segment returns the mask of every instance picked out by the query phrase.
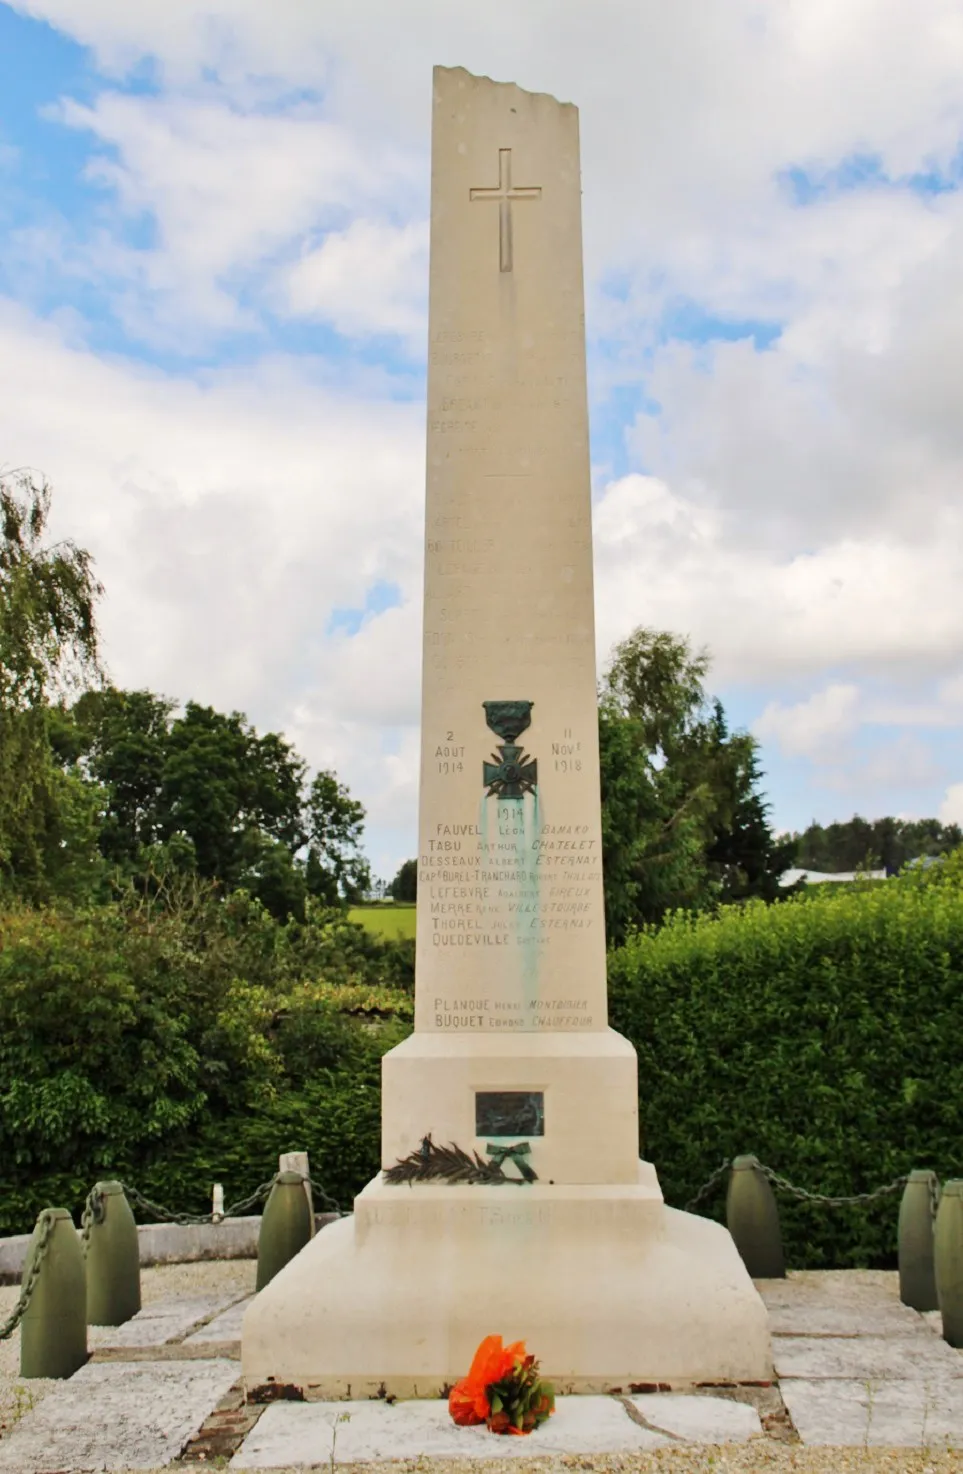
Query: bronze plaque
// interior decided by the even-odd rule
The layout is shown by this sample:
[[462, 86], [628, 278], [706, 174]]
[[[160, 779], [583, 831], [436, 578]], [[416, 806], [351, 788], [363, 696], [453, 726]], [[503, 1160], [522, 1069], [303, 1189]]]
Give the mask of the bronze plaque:
[[542, 1092], [475, 1092], [476, 1135], [487, 1137], [540, 1137], [544, 1135], [544, 1096]]

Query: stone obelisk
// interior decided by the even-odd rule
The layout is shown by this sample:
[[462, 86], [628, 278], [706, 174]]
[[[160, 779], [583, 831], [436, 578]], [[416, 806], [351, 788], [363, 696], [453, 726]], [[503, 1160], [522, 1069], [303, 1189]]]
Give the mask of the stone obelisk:
[[428, 392], [425, 607], [415, 1032], [383, 1061], [382, 1168], [433, 1144], [454, 1145], [503, 1171], [504, 1182], [390, 1184], [380, 1174], [357, 1196], [354, 1215], [325, 1229], [257, 1298], [244, 1319], [243, 1364], [249, 1390], [273, 1381], [297, 1385], [305, 1396], [434, 1396], [465, 1372], [478, 1341], [491, 1331], [526, 1339], [560, 1389], [590, 1391], [648, 1381], [764, 1380], [771, 1373], [765, 1311], [724, 1228], [665, 1208], [653, 1166], [639, 1159], [636, 1055], [607, 1024], [577, 110], [569, 105], [454, 68], [434, 73]]

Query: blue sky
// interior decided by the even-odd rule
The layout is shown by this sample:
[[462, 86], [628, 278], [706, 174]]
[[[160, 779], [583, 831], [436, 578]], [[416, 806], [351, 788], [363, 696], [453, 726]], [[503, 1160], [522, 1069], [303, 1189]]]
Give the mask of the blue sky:
[[426, 0], [404, 13], [378, 0], [321, 7], [242, 0], [0, 0], [0, 465], [36, 465], [54, 482], [56, 530], [91, 548], [107, 590], [101, 620], [114, 679], [246, 711], [258, 725], [286, 731], [314, 766], [333, 766], [369, 808], [368, 849], [385, 876], [415, 849], [430, 65], [452, 63], [574, 100], [581, 113], [599, 658], [640, 623], [673, 630], [712, 652], [709, 689], [723, 699], [731, 723], [756, 732], [775, 824], [785, 829], [860, 813], [963, 818], [963, 530], [960, 336], [963, 331], [963, 30], [955, 4], [878, 2], [869, 29], [858, 0], [789, 8], [598, 0], [597, 6], [492, 3], [482, 14]]

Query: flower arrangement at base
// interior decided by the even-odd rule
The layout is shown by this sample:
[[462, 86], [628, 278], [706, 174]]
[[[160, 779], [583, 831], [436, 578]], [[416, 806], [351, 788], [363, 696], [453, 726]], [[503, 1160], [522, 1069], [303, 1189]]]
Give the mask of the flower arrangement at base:
[[468, 1375], [452, 1389], [449, 1399], [449, 1411], [455, 1424], [467, 1426], [485, 1423], [490, 1431], [497, 1434], [528, 1435], [555, 1411], [555, 1397], [552, 1385], [540, 1379], [539, 1365], [534, 1356], [528, 1355], [523, 1341], [503, 1346], [501, 1336], [487, 1336], [475, 1353]]

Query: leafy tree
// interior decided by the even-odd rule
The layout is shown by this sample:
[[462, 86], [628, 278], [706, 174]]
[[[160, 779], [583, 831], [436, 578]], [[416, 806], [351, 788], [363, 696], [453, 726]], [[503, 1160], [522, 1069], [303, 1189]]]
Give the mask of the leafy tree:
[[262, 858], [265, 836], [296, 852], [306, 839], [301, 810], [301, 790], [307, 766], [284, 739], [271, 732], [260, 738], [239, 712], [226, 715], [189, 701], [183, 715], [172, 723], [167, 740], [159, 807], [162, 838], [181, 832], [188, 834], [195, 845], [199, 873], [234, 889], [247, 869]]
[[693, 654], [688, 641], [669, 632], [641, 627], [616, 646], [603, 682], [603, 698], [610, 708], [639, 723], [641, 735], [647, 748], [658, 760], [665, 761], [691, 743], [692, 736], [701, 730], [700, 721], [706, 701], [703, 683], [711, 662], [707, 650]]
[[897, 874], [911, 859], [946, 854], [963, 843], [963, 830], [956, 824], [942, 824], [938, 819], [903, 820], [890, 817], [869, 821], [855, 814], [850, 820], [822, 826], [814, 821], [806, 830], [793, 836], [798, 846], [798, 864], [803, 867], [828, 873], [837, 873], [864, 868], [885, 868], [889, 874]]
[[775, 839], [768, 818], [771, 806], [757, 790], [762, 777], [756, 740], [747, 732], [730, 734], [721, 702], [715, 700], [709, 751], [711, 782], [719, 803], [714, 819], [714, 835], [705, 854], [711, 873], [720, 884], [720, 898], [724, 903], [757, 897], [771, 902], [787, 894], [779, 885], [780, 876], [793, 864], [797, 843], [791, 838]]
[[102, 590], [93, 573], [91, 555], [68, 539], [46, 546], [45, 539], [51, 504], [50, 486], [26, 471], [0, 477], [0, 883], [26, 896], [45, 900], [57, 880], [58, 863], [64, 846], [72, 840], [77, 865], [59, 865], [60, 878], [75, 886], [84, 870], [96, 870], [96, 852], [90, 842], [93, 811], [78, 789], [76, 776], [59, 774], [51, 750], [48, 702], [101, 676], [95, 607]]
[[309, 847], [306, 864], [306, 881], [308, 892], [329, 904], [354, 903], [364, 898], [370, 887], [370, 869], [361, 849], [365, 810], [360, 802], [351, 798], [346, 786], [340, 783], [333, 772], [323, 771], [316, 775], [310, 786], [305, 811]]
[[360, 849], [364, 812], [332, 774], [322, 774], [305, 790], [306, 763], [278, 733], [258, 734], [241, 713], [226, 714], [190, 701], [178, 717], [172, 700], [147, 691], [107, 689], [85, 693], [72, 707], [53, 710], [54, 749], [65, 770], [83, 773], [103, 796], [99, 848], [118, 877], [136, 877], [151, 890], [167, 872], [191, 870], [228, 892], [242, 888], [261, 901], [276, 919], [303, 919], [308, 894], [336, 906], [362, 895], [368, 884], [367, 866]]
[[261, 903], [273, 917], [281, 921], [291, 918], [303, 922], [308, 892], [304, 867], [283, 843], [268, 838], [258, 831], [248, 831], [247, 848], [250, 856], [247, 867], [238, 878], [238, 887], [247, 891]]
[[415, 902], [417, 898], [417, 859], [409, 859], [402, 864], [392, 882], [390, 888], [390, 893], [394, 900], [402, 902]]
[[706, 650], [693, 654], [687, 639], [641, 627], [617, 646], [600, 691], [599, 721], [607, 929], [611, 941], [618, 944], [632, 926], [659, 920], [671, 909], [701, 909], [710, 904], [757, 895], [771, 900], [778, 892], [778, 877], [791, 861], [791, 846], [775, 843], [767, 819], [768, 807], [756, 790], [761, 777], [754, 739], [747, 733], [730, 734], [721, 702], [708, 703], [703, 684], [710, 663]]
[[138, 867], [145, 847], [154, 846], [170, 836], [170, 826], [163, 823], [165, 772], [170, 732], [170, 721], [176, 702], [145, 690], [125, 691], [110, 687], [84, 693], [68, 712], [60, 712], [60, 728], [53, 745], [62, 758], [81, 763], [92, 778], [102, 785], [108, 798], [99, 836], [100, 847], [107, 860], [123, 868]]
[[607, 938], [612, 946], [621, 943], [632, 927], [661, 918], [668, 910], [704, 905], [710, 898], [704, 856], [705, 796], [703, 792], [685, 793], [677, 773], [669, 765], [657, 766], [647, 745], [644, 726], [638, 719], [624, 715], [603, 699], [599, 714], [600, 770], [602, 805], [602, 833]]

